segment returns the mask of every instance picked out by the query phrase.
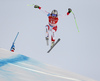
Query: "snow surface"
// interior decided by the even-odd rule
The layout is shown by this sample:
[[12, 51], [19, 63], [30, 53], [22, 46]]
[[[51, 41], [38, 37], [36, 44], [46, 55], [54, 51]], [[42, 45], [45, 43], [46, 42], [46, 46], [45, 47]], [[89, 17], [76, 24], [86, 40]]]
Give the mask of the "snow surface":
[[0, 81], [97, 81], [77, 74], [67, 71], [63, 70], [53, 66], [39, 62], [35, 60], [21, 54], [13, 53], [7, 50], [0, 48]]

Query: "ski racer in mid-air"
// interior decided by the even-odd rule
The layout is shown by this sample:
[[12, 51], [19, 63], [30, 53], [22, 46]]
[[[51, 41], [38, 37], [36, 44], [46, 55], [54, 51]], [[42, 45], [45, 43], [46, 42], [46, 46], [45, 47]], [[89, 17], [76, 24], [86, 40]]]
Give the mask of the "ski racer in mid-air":
[[[49, 38], [49, 31], [51, 31], [51, 47], [54, 45], [55, 41], [55, 33], [57, 30], [57, 23], [59, 19], [58, 16], [58, 11], [56, 10], [52, 10], [52, 12], [50, 13], [44, 10], [39, 6], [38, 5], [34, 5], [34, 8], [37, 8], [41, 10], [47, 14], [49, 22], [48, 25], [44, 26], [46, 27], [46, 39], [48, 42]], [[70, 14], [72, 10], [69, 8], [67, 13], [65, 13], [67, 14], [62, 16], [65, 16]]]

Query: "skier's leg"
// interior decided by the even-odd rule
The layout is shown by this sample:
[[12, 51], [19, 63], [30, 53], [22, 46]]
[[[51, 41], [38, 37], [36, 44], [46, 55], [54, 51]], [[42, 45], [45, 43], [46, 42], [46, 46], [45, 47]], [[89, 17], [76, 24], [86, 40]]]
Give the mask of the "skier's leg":
[[49, 32], [50, 26], [48, 25], [44, 26], [46, 27], [46, 38], [48, 41], [49, 37]]
[[55, 26], [54, 28], [53, 26], [51, 33], [52, 31], [51, 38], [51, 45], [52, 47], [55, 41], [55, 33], [57, 30], [57, 26]]

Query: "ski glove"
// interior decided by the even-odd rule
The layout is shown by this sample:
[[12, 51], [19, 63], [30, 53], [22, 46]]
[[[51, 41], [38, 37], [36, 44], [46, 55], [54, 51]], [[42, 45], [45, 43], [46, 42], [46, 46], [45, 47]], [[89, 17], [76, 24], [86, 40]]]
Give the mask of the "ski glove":
[[41, 7], [37, 5], [35, 5], [34, 8], [42, 9], [41, 8]]
[[67, 15], [69, 15], [72, 11], [71, 7], [70, 9], [69, 7], [68, 10]]

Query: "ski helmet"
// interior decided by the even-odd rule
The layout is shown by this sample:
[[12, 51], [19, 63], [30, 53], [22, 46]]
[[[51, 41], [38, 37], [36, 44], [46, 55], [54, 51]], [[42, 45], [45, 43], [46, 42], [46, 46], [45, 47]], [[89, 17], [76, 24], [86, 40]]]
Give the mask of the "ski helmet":
[[57, 17], [58, 15], [58, 11], [56, 10], [52, 10], [51, 15], [52, 16], [53, 16]]

